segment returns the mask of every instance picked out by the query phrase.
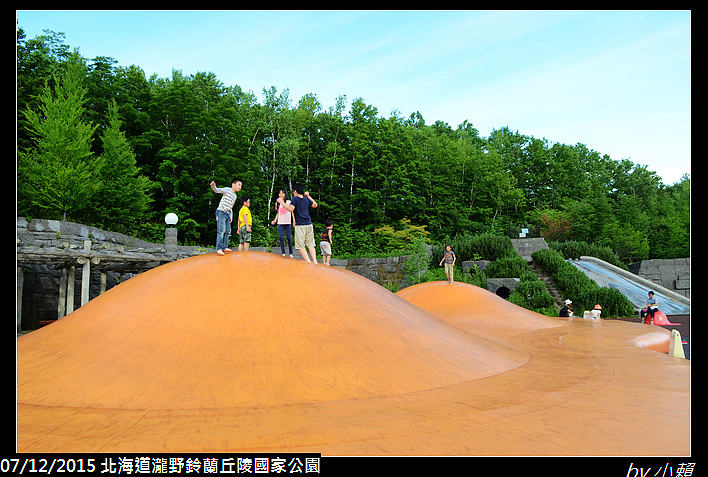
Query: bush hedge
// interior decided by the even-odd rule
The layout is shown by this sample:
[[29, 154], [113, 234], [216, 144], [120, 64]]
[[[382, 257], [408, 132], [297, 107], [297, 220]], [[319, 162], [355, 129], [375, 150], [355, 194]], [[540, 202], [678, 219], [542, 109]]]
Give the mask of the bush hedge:
[[432, 259], [433, 263], [439, 263], [443, 256], [446, 244], [450, 244], [455, 252], [459, 263], [470, 260], [488, 260], [493, 261], [502, 257], [515, 254], [511, 240], [505, 236], [498, 236], [490, 234], [475, 235], [467, 234], [459, 234], [454, 237], [441, 244], [436, 244], [431, 247]]
[[613, 317], [628, 317], [634, 315], [634, 308], [625, 295], [615, 289], [604, 287], [597, 287], [596, 289], [590, 290], [585, 290], [578, 299], [578, 303], [583, 306], [582, 310], [590, 310], [597, 304], [602, 305], [602, 316]]
[[524, 280], [522, 279], [509, 297], [509, 301], [523, 307], [545, 314], [557, 314], [554, 305], [555, 301], [548, 291], [544, 282], [538, 279]]
[[572, 300], [576, 315], [581, 315], [584, 310], [590, 310], [597, 304], [602, 305], [602, 317], [634, 316], [634, 308], [625, 295], [617, 290], [600, 286], [576, 267], [565, 260], [563, 254], [557, 250], [549, 248], [532, 253], [533, 260], [540, 264], [545, 270], [552, 274], [555, 282], [563, 296]]
[[628, 271], [627, 265], [622, 262], [614, 251], [609, 247], [596, 245], [585, 242], [573, 241], [565, 241], [563, 242], [548, 242], [549, 248], [556, 250], [562, 254], [563, 258], [568, 259], [578, 259], [582, 256], [589, 256], [597, 258]]
[[485, 272], [488, 278], [496, 278], [519, 277], [526, 273], [531, 272], [531, 270], [525, 259], [518, 255], [514, 256], [508, 255], [499, 258], [493, 261], [486, 267]]

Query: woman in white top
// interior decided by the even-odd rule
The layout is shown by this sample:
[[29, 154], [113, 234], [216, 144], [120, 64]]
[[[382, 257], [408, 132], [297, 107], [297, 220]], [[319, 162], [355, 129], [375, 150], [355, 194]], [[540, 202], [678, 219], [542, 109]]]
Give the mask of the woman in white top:
[[[273, 225], [278, 224], [278, 228], [281, 251], [282, 255], [285, 256], [284, 235], [285, 234], [287, 238], [290, 258], [293, 256], [292, 225], [292, 213], [276, 202], [275, 206], [276, 214], [276, 218], [270, 223]], [[291, 201], [286, 199], [286, 191], [282, 189], [279, 192], [279, 197], [283, 199], [287, 205]]]
[[598, 304], [597, 304], [592, 311], [590, 311], [588, 318], [591, 319], [600, 319], [601, 317], [601, 311], [602, 307]]

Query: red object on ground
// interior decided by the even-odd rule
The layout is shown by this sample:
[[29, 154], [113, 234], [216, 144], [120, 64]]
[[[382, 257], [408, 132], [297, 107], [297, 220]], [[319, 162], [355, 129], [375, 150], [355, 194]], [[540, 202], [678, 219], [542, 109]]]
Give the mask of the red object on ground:
[[[670, 322], [665, 314], [661, 310], [657, 310], [654, 315], [654, 325], [662, 326], [665, 325], [680, 325], [680, 323], [674, 323]], [[644, 319], [644, 324], [651, 324], [651, 317], [647, 314]]]

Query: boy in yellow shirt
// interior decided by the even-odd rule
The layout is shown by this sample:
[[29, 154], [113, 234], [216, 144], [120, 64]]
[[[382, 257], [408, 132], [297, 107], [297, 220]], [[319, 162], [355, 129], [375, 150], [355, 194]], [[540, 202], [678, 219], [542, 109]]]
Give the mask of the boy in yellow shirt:
[[242, 206], [238, 215], [238, 233], [240, 238], [238, 250], [241, 251], [248, 251], [251, 240], [251, 235], [252, 217], [249, 209], [250, 205], [250, 197], [247, 196], [242, 199]]

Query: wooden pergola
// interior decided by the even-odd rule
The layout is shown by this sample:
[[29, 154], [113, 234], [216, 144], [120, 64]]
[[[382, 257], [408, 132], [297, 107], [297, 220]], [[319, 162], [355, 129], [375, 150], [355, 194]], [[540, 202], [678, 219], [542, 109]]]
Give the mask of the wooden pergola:
[[106, 291], [106, 272], [133, 273], [140, 273], [176, 259], [174, 254], [165, 253], [165, 249], [130, 251], [100, 250], [91, 250], [91, 241], [85, 240], [83, 249], [54, 247], [17, 247], [16, 257], [17, 265], [17, 330], [21, 325], [21, 317], [24, 267], [31, 265], [50, 265], [56, 270], [61, 270], [59, 301], [57, 312], [57, 320], [74, 311], [75, 279], [75, 271], [78, 266], [82, 269], [81, 282], [81, 306], [85, 305], [90, 299], [89, 292], [90, 274], [93, 269], [101, 272], [100, 286], [100, 295]]

